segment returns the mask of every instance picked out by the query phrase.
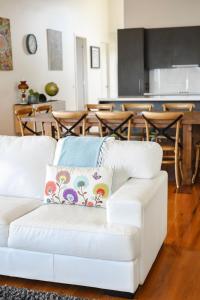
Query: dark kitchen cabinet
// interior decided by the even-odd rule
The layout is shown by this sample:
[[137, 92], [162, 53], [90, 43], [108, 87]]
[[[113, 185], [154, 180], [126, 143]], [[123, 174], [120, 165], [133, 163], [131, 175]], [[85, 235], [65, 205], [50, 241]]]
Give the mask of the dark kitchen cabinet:
[[139, 28], [135, 29], [122, 29], [118, 30], [118, 96], [132, 96], [141, 95], [145, 92], [148, 87], [148, 74], [145, 70], [144, 59], [144, 28]]
[[123, 29], [118, 30], [118, 92], [119, 96], [139, 96], [144, 94], [144, 92], [148, 92], [149, 80], [149, 70], [151, 69], [170, 68], [175, 65], [200, 65], [200, 26], [193, 26], [189, 27], [181, 27], [161, 28], [145, 29], [141, 28]]
[[200, 64], [200, 26], [196, 26], [192, 27], [181, 27], [163, 28], [149, 29], [145, 30], [145, 58], [146, 64], [148, 69], [164, 68], [168, 68], [174, 65], [183, 65]]
[[145, 46], [146, 50], [145, 53], [145, 57], [146, 65], [148, 69], [167, 68], [171, 67], [173, 62], [172, 61], [172, 47], [173, 42], [172, 33], [172, 29], [170, 28], [155, 28], [157, 29], [153, 29], [145, 30]]
[[196, 64], [200, 64], [200, 26], [196, 26], [192, 27], [183, 27], [173, 28], [173, 46], [172, 61], [172, 65], [177, 65]]

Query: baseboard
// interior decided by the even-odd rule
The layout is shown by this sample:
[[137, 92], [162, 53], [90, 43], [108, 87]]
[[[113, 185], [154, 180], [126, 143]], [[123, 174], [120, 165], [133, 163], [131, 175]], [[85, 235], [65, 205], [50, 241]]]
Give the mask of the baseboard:
[[134, 299], [134, 293], [124, 292], [121, 291], [107, 290], [104, 289], [103, 292], [104, 290], [104, 294], [109, 296], [123, 298], [130, 299]]

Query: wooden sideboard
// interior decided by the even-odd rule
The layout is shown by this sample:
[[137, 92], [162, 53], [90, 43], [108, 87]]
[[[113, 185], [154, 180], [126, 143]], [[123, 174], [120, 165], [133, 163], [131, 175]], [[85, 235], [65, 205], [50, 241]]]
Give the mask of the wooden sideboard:
[[[17, 119], [15, 115], [15, 111], [21, 109], [21, 108], [25, 108], [30, 107], [35, 108], [42, 105], [48, 104], [52, 105], [52, 107], [54, 111], [65, 110], [65, 104], [66, 102], [62, 100], [52, 100], [44, 103], [34, 104], [26, 104], [28, 105], [20, 104], [14, 104], [13, 107], [14, 120], [15, 132], [16, 135], [20, 135], [21, 133], [18, 120]], [[31, 121], [28, 125], [28, 127], [33, 129], [34, 124]], [[30, 135], [30, 132], [29, 133]]]

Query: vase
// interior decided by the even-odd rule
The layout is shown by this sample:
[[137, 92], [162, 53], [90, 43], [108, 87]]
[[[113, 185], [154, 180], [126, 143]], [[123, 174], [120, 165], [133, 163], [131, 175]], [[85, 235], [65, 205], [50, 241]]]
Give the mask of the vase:
[[21, 98], [22, 104], [26, 104], [26, 91], [29, 87], [26, 81], [20, 81], [20, 85], [19, 83], [18, 88], [21, 93]]

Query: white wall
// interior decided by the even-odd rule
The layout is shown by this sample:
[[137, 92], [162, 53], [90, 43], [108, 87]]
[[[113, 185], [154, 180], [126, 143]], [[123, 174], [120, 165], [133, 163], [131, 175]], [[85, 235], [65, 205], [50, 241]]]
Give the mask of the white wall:
[[[0, 71], [0, 134], [13, 134], [13, 104], [19, 101], [17, 85], [20, 80], [26, 80], [32, 88], [42, 92], [45, 84], [50, 81], [56, 82], [60, 89], [57, 99], [65, 100], [67, 109], [76, 109], [75, 96], [75, 48], [74, 39], [75, 35], [79, 36], [86, 37], [88, 41], [88, 100], [91, 102], [101, 96], [101, 70], [90, 69], [89, 45], [94, 45], [99, 46], [104, 42], [108, 42], [108, 0], [30, 0], [0, 0], [0, 17], [9, 18], [11, 23], [11, 31], [14, 71]], [[47, 28], [63, 31], [63, 71], [48, 71], [46, 32]], [[34, 55], [27, 55], [24, 50], [23, 45], [24, 36], [29, 33], [34, 33], [38, 41], [38, 52]]]
[[125, 0], [125, 12], [124, 10], [125, 26], [126, 28], [137, 27], [144, 27], [148, 28], [182, 26], [200, 25], [200, 1], [198, 0]]

